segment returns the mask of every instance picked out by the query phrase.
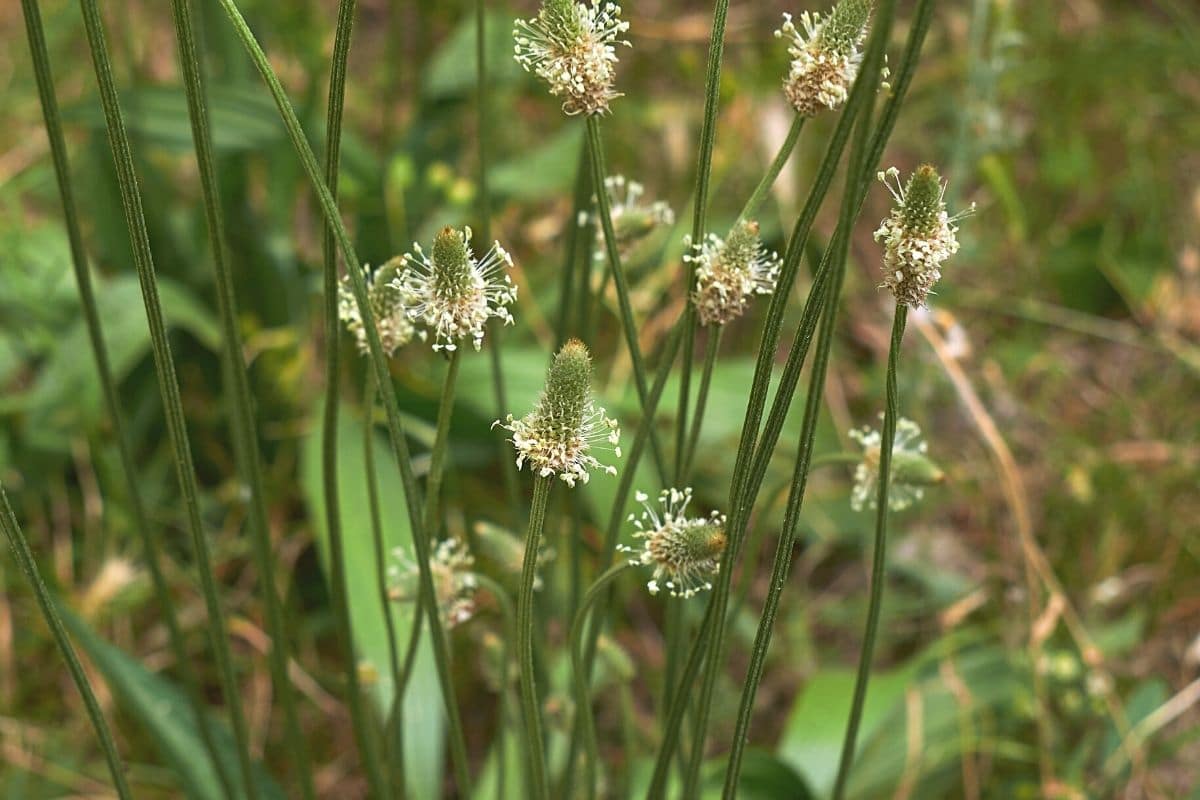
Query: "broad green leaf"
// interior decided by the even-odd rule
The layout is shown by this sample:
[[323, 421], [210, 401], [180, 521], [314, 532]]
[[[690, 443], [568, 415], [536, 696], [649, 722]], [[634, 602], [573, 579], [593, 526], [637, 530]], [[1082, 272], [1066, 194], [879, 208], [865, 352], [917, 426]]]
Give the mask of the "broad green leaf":
[[[432, 57], [425, 72], [424, 92], [430, 99], [441, 99], [465, 95], [474, 91], [477, 81], [477, 69], [475, 19], [472, 15], [464, 15], [460, 23]], [[512, 34], [514, 19], [511, 15], [488, 11], [485, 18], [486, 32], [486, 60], [491, 88], [510, 83], [520, 75], [520, 68], [512, 57]]]
[[[377, 564], [374, 554], [364, 464], [364, 438], [361, 419], [344, 410], [338, 420], [338, 485], [347, 574], [346, 580], [357, 659], [371, 664], [378, 676], [370, 691], [381, 717], [389, 712], [396, 691], [391, 676], [386, 621], [377, 588]], [[412, 797], [436, 797], [441, 789], [444, 719], [439, 684], [427, 635], [420, 648], [403, 707], [405, 755]], [[376, 433], [373, 449], [379, 487], [386, 553], [398, 548], [411, 556], [411, 534], [400, 477], [387, 437]], [[316, 424], [305, 442], [302, 466], [302, 485], [316, 527], [318, 551], [327, 576], [330, 568], [321, 461], [321, 425]], [[412, 625], [412, 605], [398, 604], [392, 606], [396, 637], [402, 652]], [[313, 419], [322, 419], [318, 407]]]
[[[45, 446], [64, 445], [74, 430], [94, 424], [102, 413], [102, 394], [84, 321], [77, 315], [38, 375], [34, 385], [20, 402], [31, 411], [29, 430], [36, 432], [39, 443]], [[150, 340], [140, 289], [136, 277], [127, 274], [96, 285], [97, 303], [114, 377], [118, 382], [150, 352]], [[169, 328], [186, 330], [208, 347], [216, 349], [219, 338], [217, 325], [210, 311], [176, 283], [159, 278], [158, 286], [165, 317]]]
[[570, 192], [575, 178], [584, 128], [578, 125], [565, 125], [557, 133], [522, 153], [492, 168], [490, 172], [490, 189], [499, 194], [526, 201], [538, 200]]
[[[220, 153], [231, 153], [266, 149], [281, 140], [284, 132], [269, 94], [255, 83], [229, 85], [214, 81], [208, 86], [208, 109], [212, 130], [214, 147]], [[143, 87], [121, 93], [121, 104], [130, 133], [140, 140], [183, 152], [192, 152], [193, 142], [185, 95], [180, 87], [163, 85]], [[67, 109], [64, 115], [67, 119], [81, 122], [97, 130], [104, 130], [104, 118], [98, 102]]]
[[[194, 714], [184, 694], [169, 681], [147, 670], [136, 660], [117, 647], [105, 641], [80, 618], [60, 604], [62, 616], [73, 637], [103, 675], [124, 709], [144, 727], [147, 737], [153, 741], [163, 759], [177, 775], [180, 791], [193, 800], [227, 800], [216, 772], [207, 758]], [[245, 796], [241, 786], [241, 771], [233, 739], [223, 722], [213, 720], [211, 726], [218, 754], [239, 798]], [[283, 800], [285, 793], [260, 765], [254, 765], [254, 778], [260, 799]]]

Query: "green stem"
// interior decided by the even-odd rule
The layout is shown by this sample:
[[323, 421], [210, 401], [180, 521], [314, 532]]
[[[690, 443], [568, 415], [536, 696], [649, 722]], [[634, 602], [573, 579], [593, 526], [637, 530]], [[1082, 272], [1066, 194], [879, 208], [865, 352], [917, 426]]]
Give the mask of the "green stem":
[[546, 800], [547, 792], [539, 703], [535, 683], [533, 656], [533, 586], [537, 570], [537, 556], [553, 477], [537, 476], [535, 480], [517, 604], [517, 652], [521, 699], [530, 771], [530, 797], [534, 800]]
[[155, 366], [176, 471], [208, 616], [210, 639], [218, 662], [222, 691], [228, 704], [243, 785], [249, 800], [257, 799], [257, 787], [253, 778], [245, 718], [228, 638], [225, 616], [220, 604], [209, 545], [200, 516], [198, 484], [187, 432], [186, 418], [158, 291], [153, 257], [129, 139], [123, 120], [101, 17], [95, 0], [79, 0], [105, 118], [106, 127], [118, 180], [125, 220], [130, 235], [133, 258], [145, 307]]
[[[586, 125], [593, 183], [598, 189], [596, 193], [599, 217], [603, 231], [607, 258], [611, 274], [616, 288], [623, 333], [632, 363], [639, 402], [643, 410], [648, 407], [648, 389], [645, 366], [637, 339], [637, 329], [633, 314], [627, 277], [622, 267], [612, 220], [609, 197], [604, 188], [604, 179], [607, 173], [599, 123], [596, 115], [587, 117]], [[656, 435], [652, 430], [650, 441], [652, 453], [661, 479], [666, 484], [665, 460]]]
[[67, 231], [73, 268], [89, 340], [117, 445], [135, 528], [141, 541], [158, 608], [166, 625], [170, 647], [206, 752], [225, 794], [233, 794], [232, 784], [224, 762], [217, 754], [211, 721], [200, 693], [198, 679], [187, 649], [175, 606], [160, 562], [161, 554], [157, 541], [153, 535], [120, 405], [116, 381], [113, 376], [93, 287], [70, 177], [70, 167], [40, 14], [35, 0], [21, 0], [35, 76]]
[[374, 458], [374, 422], [375, 394], [374, 375], [368, 369], [363, 392], [364, 418], [364, 433], [363, 446], [365, 479], [367, 484], [368, 504], [376, 569], [377, 590], [386, 625], [390, 669], [393, 683], [393, 702], [391, 710], [385, 716], [385, 753], [392, 766], [390, 779], [393, 792], [403, 796], [405, 791], [403, 753], [399, 738], [401, 729], [400, 698], [401, 673], [393, 610], [388, 591], [387, 578], [388, 555], [384, 537], [377, 476]]
[[708, 333], [705, 356], [700, 385], [690, 431], [687, 441], [681, 474], [677, 483], [684, 485], [688, 484], [701, 431], [711, 382], [716, 361], [719, 353], [720, 344], [724, 328], [722, 324], [711, 328]]
[[[273, 686], [283, 708], [286, 748], [301, 786], [301, 796], [307, 800], [314, 800], [313, 769], [298, 717], [293, 687], [288, 676], [288, 639], [281, 602], [276, 590], [276, 579], [259, 449], [248, 375], [243, 356], [243, 343], [237, 324], [237, 304], [225, 232], [207, 103], [207, 90], [194, 32], [189, 0], [172, 0], [173, 15], [210, 241], [216, 281], [224, 360], [232, 392], [230, 411], [234, 432], [234, 450], [239, 472], [247, 482], [250, 496], [249, 517], [254, 556], [265, 604], [267, 629], [272, 641], [268, 657]], [[345, 51], [334, 54], [345, 60]], [[344, 63], [340, 73], [344, 79]]]
[[346, 263], [350, 285], [363, 321], [371, 363], [385, 412], [389, 438], [401, 477], [413, 539], [415, 557], [420, 573], [420, 592], [423, 597], [432, 637], [434, 657], [446, 710], [457, 791], [463, 796], [470, 795], [470, 775], [460, 714], [458, 709], [450, 667], [448, 646], [437, 610], [435, 590], [429, 560], [429, 542], [422, 530], [420, 490], [417, 486], [398, 402], [367, 295], [367, 288], [361, 265], [348, 233], [340, 217], [334, 197], [322, 176], [320, 168], [297, 116], [265, 54], [233, 0], [218, 0], [235, 32], [273, 97], [288, 136], [315, 193], [324, 218], [331, 227]]
[[[331, 598], [338, 621], [337, 632], [342, 653], [347, 690], [347, 699], [356, 745], [366, 773], [370, 796], [385, 798], [386, 787], [364, 703], [364, 694], [360, 684], [347, 586], [344, 536], [341, 528], [337, 481], [337, 434], [340, 379], [339, 341], [338, 337], [336, 244], [330, 226], [325, 226], [322, 237], [327, 370], [326, 403], [322, 443], [323, 469], [329, 542]], [[324, 178], [335, 198], [338, 187], [340, 147], [347, 59], [354, 18], [355, 0], [339, 0], [327, 110]]]
[[399, 681], [397, 685], [395, 701], [396, 727], [396, 748], [399, 755], [398, 768], [399, 776], [398, 792], [402, 798], [407, 796], [406, 769], [403, 752], [403, 727], [402, 722], [404, 697], [414, 669], [425, 618], [424, 612], [425, 608], [423, 595], [418, 594], [413, 609], [409, 638], [405, 648]]
[[907, 305], [897, 304], [893, 323], [886, 375], [886, 405], [880, 444], [880, 453], [874, 545], [867, 617], [863, 643], [856, 676], [851, 708], [832, 797], [836, 800], [843, 798], [852, 762], [868, 684], [886, 577], [886, 537], [891, 464], [898, 411], [897, 364], [907, 317]]
[[[825, 380], [837, 316], [837, 311], [844, 268], [839, 268], [822, 317], [816, 352], [811, 372], [795, 466], [781, 533], [778, 539], [768, 591], [753, 645], [726, 769], [723, 796], [726, 800], [733, 800], [736, 794], [755, 698], [761, 679], [782, 593], [788, 577], [808, 477], [812, 469], [822, 464], [840, 463], [828, 457], [814, 460], [812, 456], [816, 430], [824, 397]], [[844, 266], [848, 239], [844, 237], [838, 242], [841, 249], [834, 262]], [[860, 456], [850, 456], [858, 461]]]
[[788, 134], [765, 174], [752, 193], [738, 217], [738, 222], [754, 218], [791, 155], [807, 117], [797, 114], [793, 118]]
[[116, 745], [90, 683], [65, 630], [54, 599], [39, 573], [34, 556], [13, 512], [4, 489], [0, 485], [0, 522], [18, 565], [33, 589], [43, 616], [67, 665], [72, 678], [84, 702], [85, 708], [101, 745], [118, 796], [124, 800], [132, 797]]
[[[701, 130], [691, 236], [690, 241], [697, 244], [703, 240], [706, 224], [712, 155], [715, 142], [720, 76], [723, 57], [724, 39], [729, 0], [715, 0], [706, 66], [704, 115]], [[685, 455], [690, 386], [697, 319], [694, 305], [689, 301], [685, 306], [685, 327], [687, 334], [684, 338], [676, 427], [675, 485], [681, 485], [686, 468]], [[688, 275], [687, 298], [695, 288], [696, 274], [693, 269]]]
[[590, 670], [584, 667], [581, 642], [588, 613], [603, 591], [624, 571], [633, 565], [628, 562], [621, 562], [610, 567], [594, 582], [585, 595], [582, 603], [572, 622], [569, 635], [571, 661], [572, 665], [576, 712], [583, 732], [584, 752], [585, 796], [591, 800], [596, 797], [596, 765], [599, 759], [589, 685]]
[[436, 540], [440, 527], [440, 493], [444, 476], [449, 430], [453, 412], [458, 373], [461, 361], [461, 347], [449, 352], [447, 368], [444, 378], [438, 413], [434, 440], [426, 484], [424, 528], [427, 536]]
[[[621, 526], [626, 519], [624, 513], [640, 459], [644, 451], [654, 425], [655, 415], [673, 363], [678, 353], [685, 329], [685, 319], [681, 316], [674, 327], [661, 355], [654, 384], [620, 476], [612, 508], [610, 512], [599, 562], [599, 569], [606, 570], [613, 562]], [[593, 614], [585, 649], [584, 663], [589, 671], [594, 663], [596, 646], [607, 612], [608, 598], [604, 598], [599, 609]], [[561, 794], [571, 796], [575, 759], [581, 733], [578, 718], [572, 728]]]

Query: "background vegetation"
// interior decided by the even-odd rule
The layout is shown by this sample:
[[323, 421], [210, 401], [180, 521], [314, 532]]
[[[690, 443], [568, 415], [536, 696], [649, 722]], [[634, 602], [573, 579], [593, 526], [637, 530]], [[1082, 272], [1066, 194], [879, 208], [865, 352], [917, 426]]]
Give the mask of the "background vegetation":
[[[975, 0], [942, 4], [885, 162], [906, 169], [933, 158], [950, 178], [951, 208], [978, 202], [929, 313], [912, 314], [901, 379], [902, 413], [920, 423], [948, 480], [894, 520], [888, 594], [852, 793], [854, 797], [1200, 797], [1200, 132], [1200, 12], [1182, 0]], [[74, 634], [99, 678], [138, 797], [173, 797], [196, 734], [179, 730], [173, 659], [150, 590], [84, 328], [18, 4], [0, 7], [0, 77], [5, 115], [0, 150], [0, 475], [47, 576], [79, 617]], [[360, 0], [348, 78], [340, 205], [364, 260], [377, 264], [445, 225], [474, 221], [477, 135], [490, 143], [493, 232], [513, 253], [522, 296], [502, 343], [511, 411], [530, 405], [549, 355], [582, 126], [570, 123], [511, 59], [511, 20], [533, 4], [489, 3], [490, 122], [475, 130], [473, 5]], [[272, 103], [215, 2], [199, 2], [223, 199], [266, 471], [271, 530], [298, 663], [293, 671], [322, 796], [362, 796], [324, 573], [319, 451], [322, 362], [320, 216]], [[159, 275], [255, 749], [272, 772], [281, 758], [263, 620], [225, 407], [213, 273], [169, 11], [160, 2], [104, 4]], [[813, 484], [754, 725], [745, 797], [825, 796], [833, 780], [863, 619], [871, 516], [849, 510], [847, 474], [823, 470]], [[75, 3], [42, 3], [102, 317], [146, 497], [169, 554], [168, 575], [197, 664], [216, 697], [217, 674], [207, 655], [202, 598], [194, 582], [141, 305], [102, 117]], [[706, 3], [647, 0], [626, 7], [635, 47], [622, 53], [619, 100], [606, 124], [609, 164], [675, 207], [680, 224], [641, 246], [628, 262], [644, 352], [652, 352], [681, 310], [681, 239], [687, 228], [711, 9]], [[26, 586], [7, 557], [0, 572], [0, 795], [19, 798], [107, 795], [102, 756]], [[786, 133], [791, 117], [778, 86], [787, 55], [770, 34], [791, 4], [732, 4], [714, 164], [712, 230], [727, 229]], [[852, 244], [842, 330], [834, 348], [818, 452], [852, 448], [845, 434], [881, 409], [890, 301], [876, 290], [879, 251], [868, 236], [890, 201], [874, 188]], [[661, 633], [662, 605], [633, 580], [622, 582], [620, 619], [601, 651], [611, 701], [598, 706], [602, 740], [655, 743], [658, 679], [669, 655]], [[464, 357], [446, 493], [451, 529], [475, 538], [483, 524], [518, 530], [489, 423], [497, 416], [485, 354]], [[246, 1], [241, 5], [279, 73], [316, 148], [322, 139], [335, 3]], [[374, 603], [360, 410], [363, 365], [348, 345], [340, 475], [359, 656], [378, 668], [387, 656]], [[726, 331], [693, 480], [701, 507], [722, 503], [751, 373], [762, 307]], [[472, 760], [488, 782], [516, 753], [494, 747], [499, 618], [487, 608], [453, 633], [454, 665]], [[713, 719], [714, 742], [728, 737], [783, 507], [780, 491], [753, 525]], [[420, 657], [403, 724], [420, 797], [438, 794], [441, 724], [431, 657]], [[833, 122], [810, 123], [762, 216], [763, 233], [780, 250]], [[426, 348], [407, 347], [392, 364], [419, 453], [431, 441], [442, 368]], [[612, 297], [606, 298], [590, 336], [610, 412], [638, 409]], [[552, 510], [546, 592], [571, 607], [567, 528]], [[409, 540], [396, 471], [381, 441], [376, 454], [390, 539]], [[549, 665], [551, 758], [560, 758], [569, 688], [566, 663]], [[585, 493], [585, 543], [601, 538], [589, 509], [609, 509], [615, 481], [598, 476]], [[795, 412], [765, 485], [786, 488], [800, 415]], [[608, 776], [615, 790], [644, 784], [648, 764], [613, 759]], [[813, 237], [823, 245], [836, 213], [828, 202]], [[366, 668], [371, 691], [386, 697], [390, 683]], [[511, 581], [501, 557], [490, 571]]]

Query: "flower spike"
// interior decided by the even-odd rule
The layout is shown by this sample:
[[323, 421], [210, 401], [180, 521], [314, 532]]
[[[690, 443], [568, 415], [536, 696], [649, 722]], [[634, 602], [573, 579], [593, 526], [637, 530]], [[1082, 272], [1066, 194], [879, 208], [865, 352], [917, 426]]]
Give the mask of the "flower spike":
[[825, 17], [817, 13], [803, 12], [800, 17], [802, 30], [797, 28], [790, 14], [784, 14], [784, 23], [774, 36], [789, 39], [788, 53], [792, 56], [789, 73], [784, 80], [784, 93], [799, 115], [811, 117], [825, 110], [835, 110], [845, 102], [857, 75], [862, 58], [860, 47], [865, 37], [872, 5], [871, 0], [840, 0]]
[[[372, 273], [367, 265], [363, 266], [363, 276], [367, 285], [367, 294], [383, 352], [389, 357], [397, 349], [412, 340], [415, 335], [419, 335], [407, 314], [404, 291], [394, 284], [402, 264], [402, 258], [393, 258]], [[342, 277], [338, 287], [338, 317], [354, 336], [358, 350], [365, 355], [369, 353], [367, 332], [358, 305], [351, 289], [350, 276]]]
[[632, 514], [628, 517], [636, 529], [633, 537], [643, 540], [640, 547], [619, 546], [618, 550], [635, 555], [632, 563], [653, 566], [653, 575], [646, 585], [651, 594], [658, 594], [664, 587], [672, 597], [689, 598], [702, 591], [712, 590], [711, 578], [718, 573], [727, 542], [725, 530], [726, 516], [714, 510], [708, 517], [687, 518], [686, 511], [692, 497], [692, 488], [682, 490], [671, 488], [659, 493], [657, 506], [650, 504], [648, 495], [638, 491], [634, 497], [645, 509], [640, 516]]
[[959, 250], [957, 221], [974, 212], [974, 205], [955, 215], [948, 215], [944, 199], [946, 185], [933, 166], [925, 165], [918, 168], [903, 186], [899, 182], [899, 170], [894, 167], [878, 173], [877, 177], [888, 189], [897, 205], [874, 233], [874, 239], [884, 243], [884, 280], [881, 286], [890, 289], [898, 302], [913, 307], [925, 305], [929, 294], [941, 276], [940, 265]]
[[621, 96], [613, 87], [617, 57], [614, 44], [630, 45], [628, 41], [618, 38], [629, 29], [629, 23], [620, 19], [621, 7], [612, 2], [561, 0], [546, 0], [537, 16], [527, 20], [518, 20], [513, 28], [515, 59], [522, 68], [535, 74], [547, 83], [551, 94], [563, 98], [562, 109], [567, 114], [604, 114], [613, 99]]
[[[945, 478], [942, 470], [926, 456], [928, 445], [921, 437], [921, 431], [917, 423], [901, 417], [897, 422], [893, 446], [893, 456], [888, 503], [890, 510], [901, 511], [923, 498], [925, 487], [938, 484]], [[863, 449], [863, 456], [854, 473], [854, 484], [851, 495], [851, 508], [856, 511], [876, 507], [882, 434], [868, 426], [852, 430], [848, 433]]]
[[416, 242], [412, 252], [401, 257], [403, 272], [392, 284], [405, 297], [410, 319], [428, 328], [434, 338], [433, 349], [452, 352], [457, 349], [459, 340], [469, 335], [476, 350], [480, 349], [488, 320], [495, 317], [511, 325], [513, 318], [508, 306], [516, 300], [517, 290], [507, 272], [514, 262], [508, 252], [497, 241], [482, 259], [476, 259], [470, 246], [471, 228], [458, 230], [445, 226], [435, 239], [429, 258]]
[[[443, 624], [450, 628], [469, 620], [475, 612], [478, 581], [474, 572], [474, 558], [459, 538], [448, 538], [437, 543], [431, 556], [430, 563], [436, 597]], [[419, 568], [402, 548], [396, 548], [393, 553], [396, 563], [390, 565], [388, 571], [390, 582], [389, 599], [399, 602], [413, 602], [418, 596]]]
[[610, 449], [618, 459], [621, 455], [619, 424], [594, 404], [591, 386], [591, 358], [586, 346], [577, 339], [571, 339], [563, 345], [547, 372], [546, 383], [532, 411], [518, 420], [510, 414], [504, 421], [496, 420], [493, 424], [511, 432], [519, 470], [527, 462], [538, 475], [545, 477], [556, 475], [573, 488], [577, 481], [587, 483], [592, 469], [601, 469], [609, 474], [616, 474], [616, 467], [602, 464], [591, 452], [596, 449]]
[[764, 248], [759, 237], [759, 224], [753, 221], [737, 222], [725, 240], [711, 233], [701, 244], [694, 246], [690, 255], [685, 254], [683, 259], [696, 265], [696, 287], [692, 295], [692, 301], [696, 307], [701, 324], [723, 325], [743, 315], [755, 295], [770, 295], [775, 289], [781, 262], [777, 254]]

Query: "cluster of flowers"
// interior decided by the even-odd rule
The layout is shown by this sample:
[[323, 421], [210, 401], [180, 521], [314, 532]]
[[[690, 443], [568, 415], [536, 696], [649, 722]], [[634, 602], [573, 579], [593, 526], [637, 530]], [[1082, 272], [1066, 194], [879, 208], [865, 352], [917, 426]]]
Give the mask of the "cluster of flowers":
[[[516, 299], [517, 290], [508, 273], [513, 264], [511, 256], [497, 241], [481, 259], [475, 256], [470, 245], [472, 233], [469, 227], [462, 230], [446, 227], [436, 236], [429, 257], [416, 242], [412, 252], [393, 258], [372, 273], [368, 267], [364, 267], [368, 303], [384, 353], [390, 355], [414, 338], [432, 338], [434, 351], [454, 352], [463, 338], [470, 338], [475, 349], [480, 350], [488, 320], [498, 318], [508, 325], [514, 321], [509, 307]], [[339, 317], [354, 336], [360, 351], [365, 354], [369, 349], [364, 317], [351, 289], [351, 277], [346, 275], [339, 286]]]
[[[388, 354], [415, 338], [432, 338], [434, 350], [454, 351], [465, 338], [479, 350], [487, 322], [495, 317], [511, 324], [516, 289], [507, 273], [513, 260], [497, 241], [483, 258], [476, 258], [470, 247], [471, 231], [444, 228], [427, 256], [420, 246], [365, 275], [369, 308], [383, 349]], [[562, 346], [549, 367], [544, 387], [529, 414], [492, 423], [509, 432], [519, 470], [527, 465], [538, 477], [557, 477], [569, 487], [588, 482], [592, 471], [617, 472], [606, 456], [621, 457], [619, 424], [594, 402], [590, 352], [574, 338]], [[518, 21], [514, 33], [516, 62], [545, 81], [567, 114], [603, 114], [615, 97], [616, 48], [629, 28], [616, 4], [598, 1], [546, 0], [536, 18]], [[965, 214], [950, 215], [944, 202], [945, 184], [933, 167], [921, 166], [902, 185], [895, 167], [879, 174], [897, 204], [874, 234], [883, 245], [883, 284], [901, 305], [923, 306], [940, 276], [941, 265], [958, 250], [956, 222]], [[693, 490], [668, 488], [651, 504], [648, 494], [636, 493], [644, 512], [630, 517], [638, 545], [618, 547], [638, 564], [653, 567], [648, 589], [686, 598], [711, 587], [726, 548], [725, 515], [687, 516]], [[841, 0], [827, 15], [802, 13], [799, 28], [788, 14], [776, 37], [788, 38], [791, 63], [783, 91], [799, 115], [811, 116], [844, 104], [859, 70], [872, 0]], [[688, 246], [684, 259], [696, 272], [690, 299], [702, 325], [725, 325], [744, 315], [754, 297], [774, 293], [780, 270], [780, 257], [763, 246], [756, 221], [739, 219], [724, 238], [712, 233]], [[619, 175], [604, 179], [618, 251], [623, 254], [655, 230], [674, 224], [674, 214], [666, 202], [647, 202], [643, 185]], [[917, 424], [901, 418], [895, 433], [889, 507], [899, 511], [921, 498], [924, 487], [941, 481], [941, 471], [929, 460]], [[474, 608], [474, 559], [461, 540], [448, 539], [436, 545], [432, 566], [441, 613], [449, 626], [470, 618]], [[851, 504], [857, 511], [875, 504], [882, 434], [864, 427], [849, 434], [864, 450], [855, 468]], [[363, 353], [368, 351], [366, 324], [346, 278], [341, 288], [340, 314]], [[417, 569], [400, 550], [392, 572], [394, 598], [410, 598]], [[577, 222], [582, 226], [595, 218], [585, 212]]]

